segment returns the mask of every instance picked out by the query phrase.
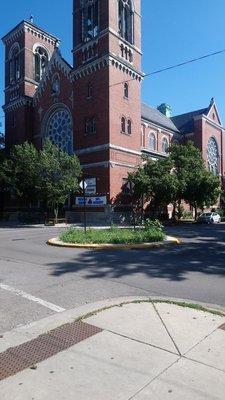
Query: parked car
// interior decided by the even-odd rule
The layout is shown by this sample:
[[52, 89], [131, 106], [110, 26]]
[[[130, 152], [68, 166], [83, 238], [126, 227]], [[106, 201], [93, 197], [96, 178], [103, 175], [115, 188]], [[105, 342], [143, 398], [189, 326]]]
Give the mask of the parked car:
[[200, 223], [206, 223], [210, 224], [215, 223], [219, 223], [221, 222], [221, 218], [219, 214], [215, 212], [205, 212], [207, 213], [202, 213], [198, 218], [197, 222]]

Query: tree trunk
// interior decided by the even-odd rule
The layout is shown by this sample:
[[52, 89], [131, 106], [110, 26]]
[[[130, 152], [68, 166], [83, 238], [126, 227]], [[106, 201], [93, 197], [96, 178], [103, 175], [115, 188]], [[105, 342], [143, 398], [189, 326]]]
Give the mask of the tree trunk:
[[54, 208], [55, 221], [56, 225], [58, 221], [58, 205], [55, 205]]
[[173, 203], [172, 219], [175, 223], [175, 221], [176, 217], [175, 219], [176, 215], [176, 202]]
[[196, 222], [197, 220], [197, 206], [198, 205], [194, 204], [194, 218]]

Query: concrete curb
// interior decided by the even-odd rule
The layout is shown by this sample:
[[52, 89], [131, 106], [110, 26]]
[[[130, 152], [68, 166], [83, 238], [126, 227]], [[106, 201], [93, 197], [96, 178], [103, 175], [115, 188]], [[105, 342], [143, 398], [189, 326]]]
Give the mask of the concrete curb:
[[158, 296], [128, 296], [126, 297], [122, 297], [100, 301], [79, 306], [75, 308], [58, 313], [42, 319], [14, 329], [8, 332], [3, 333], [3, 336], [0, 340], [0, 353], [6, 351], [8, 348], [17, 346], [24, 343], [65, 324], [74, 322], [75, 320], [84, 319], [88, 317], [91, 314], [99, 313], [105, 309], [136, 302], [143, 302], [152, 301], [165, 303], [170, 302], [180, 307], [179, 303], [187, 304], [186, 306], [195, 304], [205, 308], [205, 312], [221, 312], [225, 316], [225, 308], [216, 305], [212, 305], [195, 301], [168, 297]]
[[137, 244], [82, 244], [66, 243], [59, 240], [59, 238], [53, 238], [48, 240], [47, 243], [48, 245], [52, 246], [68, 248], [88, 249], [103, 250], [122, 250], [139, 249], [143, 249], [156, 248], [169, 245], [176, 245], [181, 244], [181, 241], [175, 237], [167, 236], [165, 240], [162, 242], [143, 243]]

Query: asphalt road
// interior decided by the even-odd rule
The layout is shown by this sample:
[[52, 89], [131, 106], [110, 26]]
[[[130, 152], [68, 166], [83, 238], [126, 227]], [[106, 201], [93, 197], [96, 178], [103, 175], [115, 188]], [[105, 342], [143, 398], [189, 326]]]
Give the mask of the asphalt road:
[[60, 230], [56, 228], [0, 228], [0, 334], [13, 328], [61, 311], [75, 307], [90, 302], [123, 296], [142, 296], [155, 295], [187, 299], [225, 307], [225, 224], [213, 225], [188, 225], [167, 229], [168, 233], [180, 237], [184, 243], [179, 246], [145, 251], [141, 250], [119, 251], [88, 251], [50, 247], [46, 245], [46, 239], [57, 236]]

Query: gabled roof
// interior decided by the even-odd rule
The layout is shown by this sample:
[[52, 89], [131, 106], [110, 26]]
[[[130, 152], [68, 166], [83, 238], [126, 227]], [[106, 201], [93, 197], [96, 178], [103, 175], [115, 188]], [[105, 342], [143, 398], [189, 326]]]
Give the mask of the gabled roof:
[[176, 116], [172, 117], [171, 119], [176, 126], [178, 130], [179, 130], [183, 133], [189, 133], [194, 131], [194, 119], [195, 117], [208, 114], [210, 108], [208, 107], [206, 108], [205, 108], [194, 111]]
[[146, 120], [160, 126], [160, 127], [165, 128], [171, 130], [175, 132], [179, 132], [177, 128], [171, 119], [167, 117], [158, 110], [151, 107], [144, 103], [142, 103], [141, 112], [142, 119]]
[[68, 79], [72, 79], [70, 74], [72, 70], [72, 66], [61, 56], [61, 51], [57, 48], [56, 48], [48, 64], [45, 72], [39, 84], [34, 96], [34, 102], [38, 101], [42, 95], [44, 91], [48, 81], [52, 75], [53, 68], [57, 67], [57, 69], [61, 71]]

